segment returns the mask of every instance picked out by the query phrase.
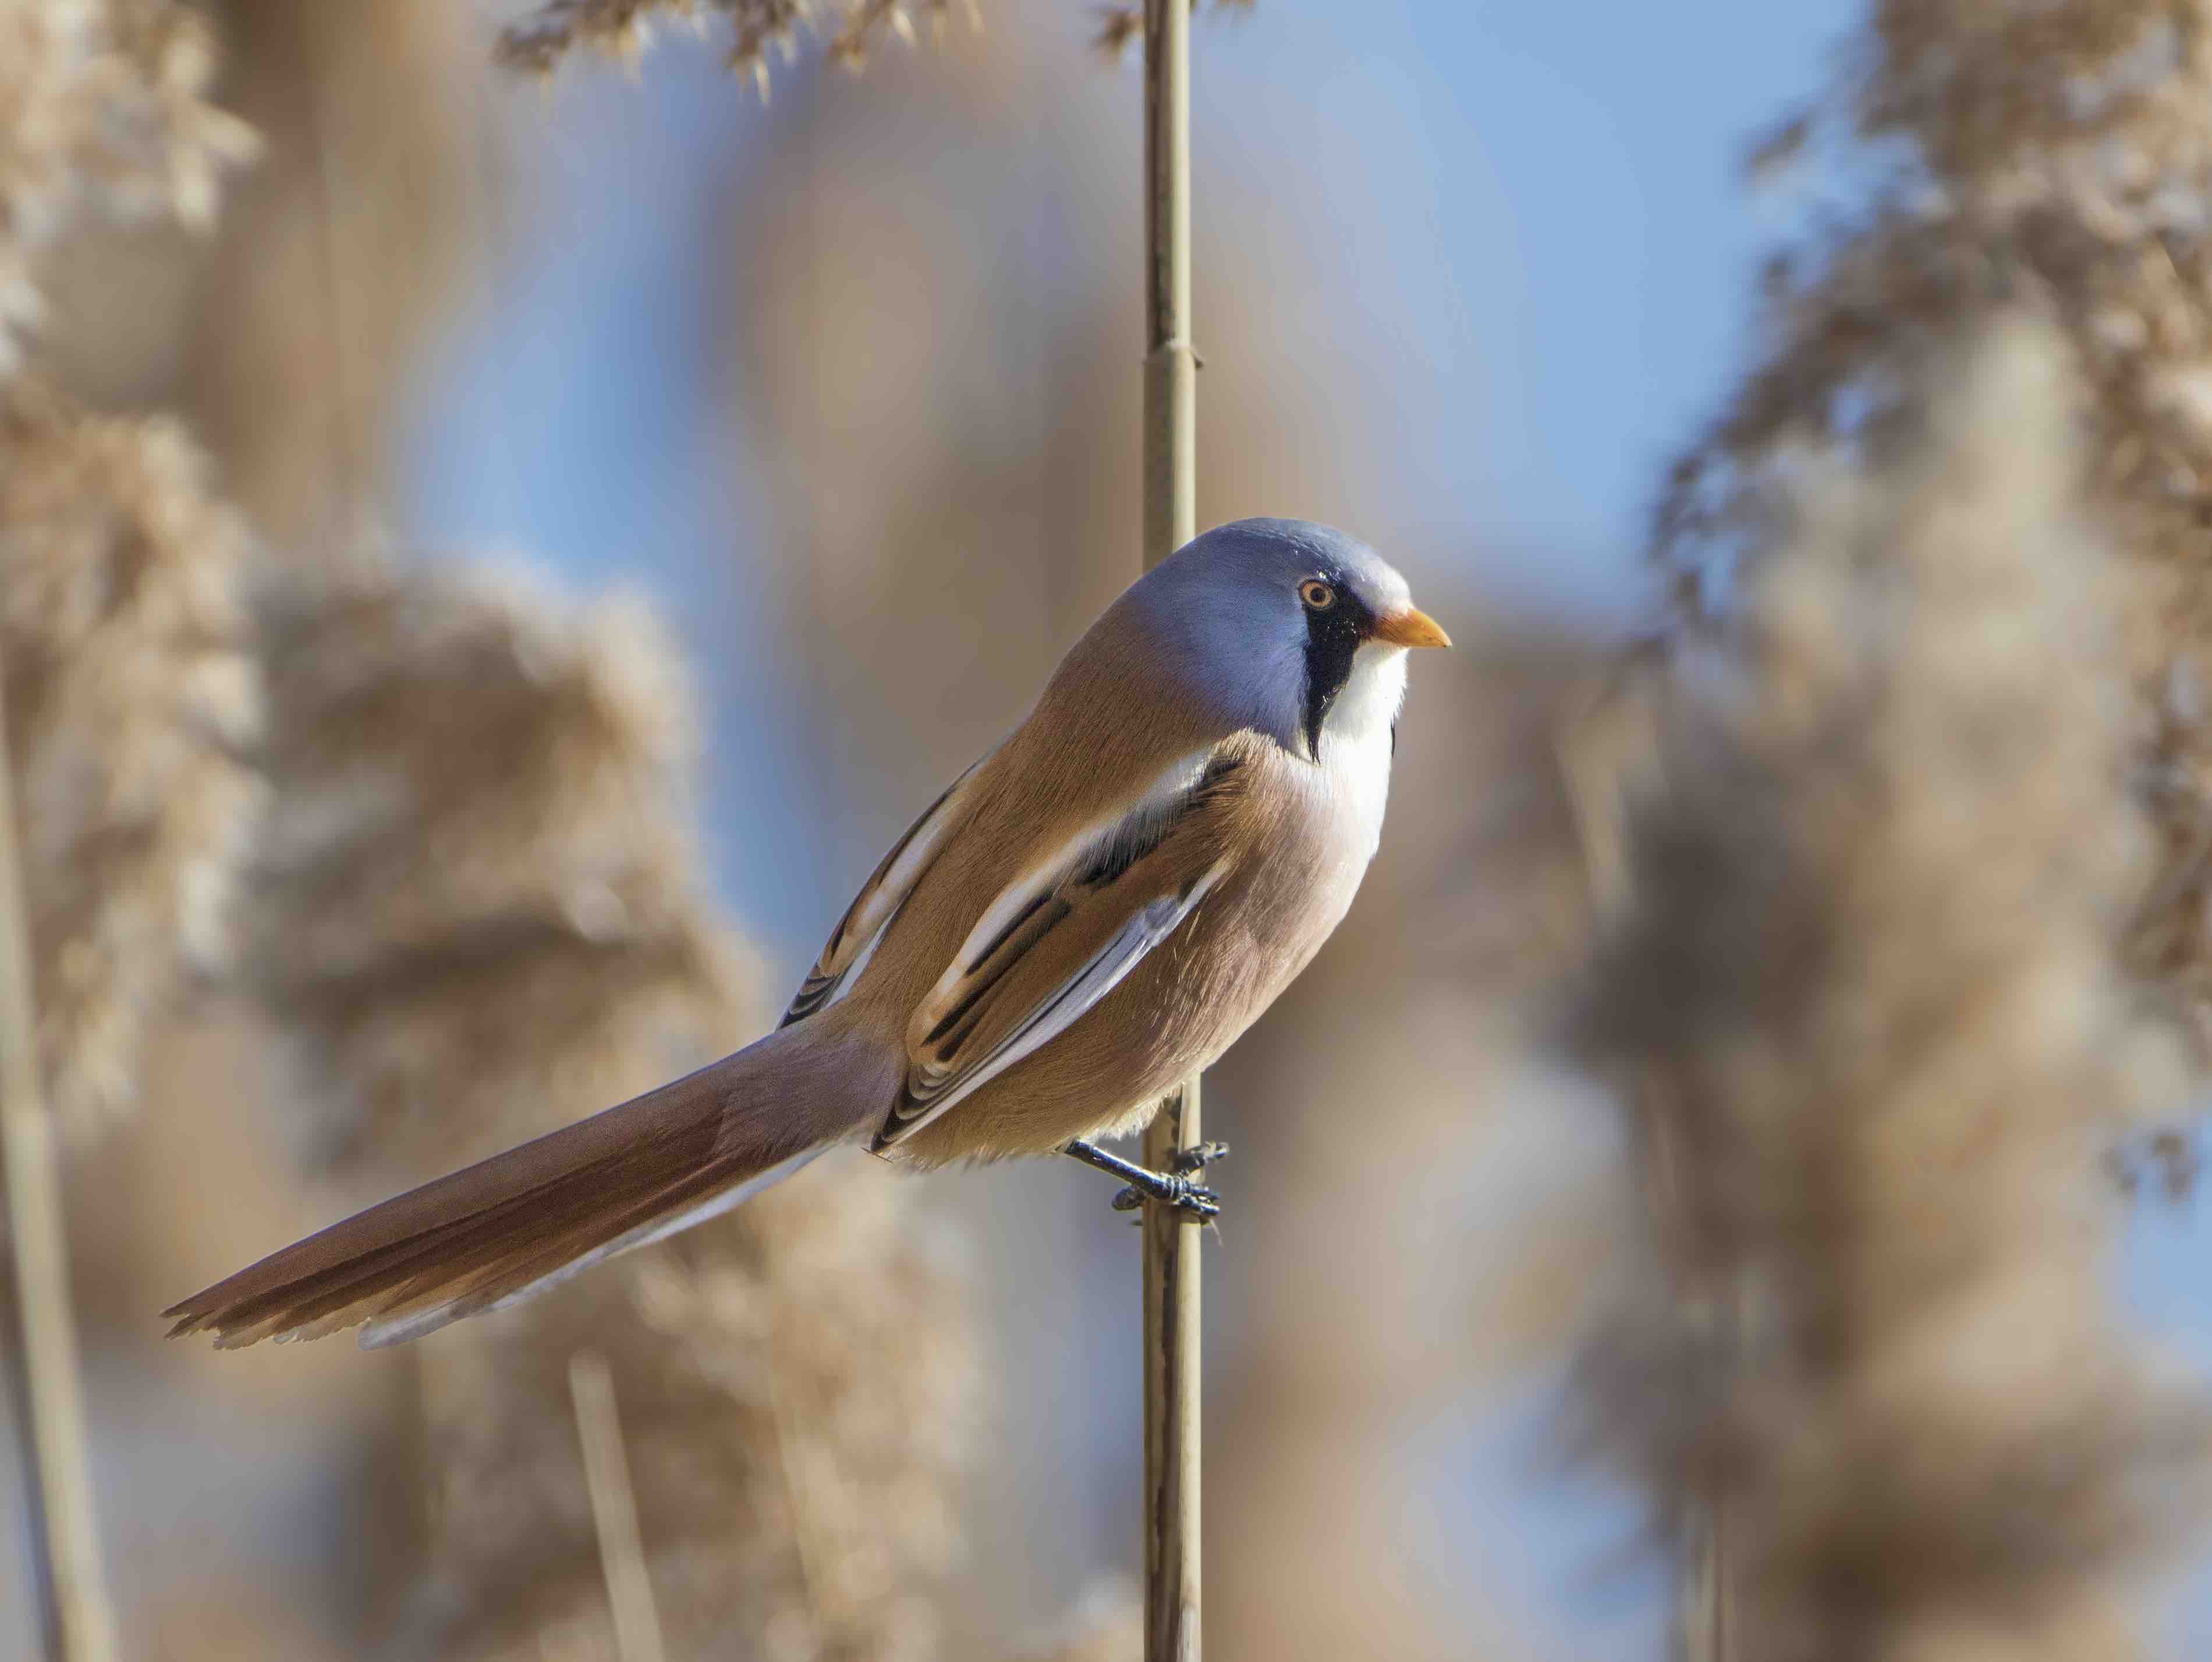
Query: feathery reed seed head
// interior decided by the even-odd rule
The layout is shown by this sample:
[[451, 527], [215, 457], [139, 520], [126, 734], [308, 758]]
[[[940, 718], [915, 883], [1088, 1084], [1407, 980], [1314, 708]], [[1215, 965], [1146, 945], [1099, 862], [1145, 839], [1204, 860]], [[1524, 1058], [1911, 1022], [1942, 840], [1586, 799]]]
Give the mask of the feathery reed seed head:
[[1728, 613], [1640, 685], [1659, 753], [1627, 815], [1626, 881], [1573, 1024], [1582, 1047], [1632, 1099], [1655, 1162], [1651, 1269], [1595, 1360], [1595, 1413], [1668, 1522], [1716, 1505], [1727, 1520], [1734, 1619], [1762, 1658], [2115, 1657], [2128, 1650], [2122, 1612], [2132, 1555], [2167, 1544], [2204, 1501], [2208, 1406], [2129, 1334], [2109, 1283], [2119, 1204], [2097, 1158], [2131, 1123], [2168, 1109], [2185, 1081], [2169, 1032], [2148, 1026], [2118, 964], [2146, 846], [2127, 794], [2112, 564], [2075, 519], [2070, 357], [2038, 330], [1997, 329], [1961, 369], [1955, 348], [1921, 366], [1855, 470], [1810, 454], [1778, 462], [1760, 516], [1771, 538], [1747, 549]]
[[206, 461], [169, 421], [86, 415], [53, 390], [21, 378], [0, 392], [0, 654], [33, 954], [40, 1055], [51, 1110], [70, 1135], [89, 1135], [116, 1118], [133, 1100], [141, 1030], [173, 987], [180, 965], [213, 973], [230, 955], [233, 883], [261, 794], [240, 755], [261, 719], [260, 690], [243, 598], [251, 539], [239, 518], [210, 495]]
[[1729, 563], [1761, 538], [1766, 476], [1807, 447], [1849, 450], [1910, 392], [1916, 362], [1950, 332], [1998, 303], [2037, 311], [2067, 336], [2081, 368], [2068, 384], [2084, 426], [2083, 484], [2093, 513], [2125, 570], [2118, 601], [2136, 710], [2130, 748], [2131, 786], [2149, 806], [2161, 851], [2130, 930], [2130, 959], [2187, 1007], [2212, 1066], [2212, 741], [2200, 691], [2212, 673], [2212, 581], [2200, 546], [2212, 506], [2212, 6], [2204, 0], [1881, 0], [1844, 74], [1826, 103], [1784, 125], [1796, 153], [1834, 152], [1855, 142], [1884, 179], [1869, 210], [1824, 226], [1770, 263], [1765, 283], [1763, 361], [1709, 435], [1677, 466], [1657, 518], [1656, 546], [1691, 611], [1724, 609]]
[[[1135, 4], [1112, 3], [1096, 8], [1098, 22], [1092, 41], [1093, 48], [1109, 60], [1118, 60], [1131, 44], [1142, 37], [1144, 27], [1144, 7]], [[1214, 0], [1214, 10], [1235, 9], [1249, 10], [1256, 0]], [[1200, 0], [1188, 0], [1192, 11], [1199, 9]]]
[[[634, 606], [571, 609], [517, 581], [419, 569], [288, 587], [268, 606], [271, 775], [279, 790], [259, 889], [256, 983], [330, 1095], [331, 1142], [418, 1169], [515, 1140], [632, 1094], [732, 1046], [757, 1016], [749, 967], [710, 913], [685, 819], [694, 737], [671, 645]], [[936, 1654], [936, 1586], [956, 1539], [951, 1495], [978, 1404], [975, 1346], [957, 1267], [874, 1162], [830, 1160], [739, 1211], [504, 1312], [434, 1336], [422, 1345], [426, 1580], [409, 1617], [439, 1654], [528, 1657], [549, 1645], [606, 1649], [609, 1617], [568, 1385], [570, 1358], [586, 1346], [609, 1356], [657, 1606], [674, 1653], [769, 1659], [927, 1658]]]
[[204, 100], [215, 63], [207, 24], [196, 12], [166, 0], [0, 0], [0, 374], [15, 367], [18, 333], [40, 314], [36, 264], [39, 253], [88, 213], [130, 222], [167, 216], [194, 228], [211, 222], [222, 171], [252, 157], [256, 145], [251, 130]]
[[832, 1159], [739, 1211], [507, 1314], [438, 1334], [424, 1347], [433, 1581], [424, 1609], [439, 1612], [445, 1653], [497, 1657], [558, 1626], [604, 1624], [604, 1590], [566, 1382], [568, 1358], [586, 1344], [610, 1356], [650, 1572], [672, 1653], [792, 1662], [866, 1658], [925, 1659], [939, 1653], [935, 1587], [958, 1552], [953, 1491], [975, 1428], [980, 1379], [961, 1276], [944, 1240], [913, 1218], [892, 1173]]
[[[955, 0], [551, 0], [502, 30], [495, 52], [500, 64], [526, 73], [549, 76], [577, 46], [626, 64], [635, 64], [651, 42], [653, 23], [663, 19], [702, 33], [711, 15], [720, 15], [732, 32], [727, 65], [753, 79], [764, 100], [769, 91], [771, 48], [788, 64], [795, 58], [801, 28], [822, 32], [828, 59], [852, 70], [863, 66], [870, 51], [885, 34], [916, 45], [915, 17], [926, 17], [933, 31], [941, 31], [954, 9]], [[975, 0], [959, 0], [970, 25], [981, 27], [981, 12]]]
[[287, 587], [270, 597], [264, 636], [272, 713], [266, 763], [276, 792], [256, 887], [252, 978], [325, 1087], [317, 1140], [330, 1156], [370, 1151], [413, 1171], [566, 1123], [733, 1046], [749, 998], [752, 969], [730, 936], [709, 920], [688, 825], [688, 774], [694, 740], [672, 646], [633, 603], [566, 610], [519, 581], [418, 569]]

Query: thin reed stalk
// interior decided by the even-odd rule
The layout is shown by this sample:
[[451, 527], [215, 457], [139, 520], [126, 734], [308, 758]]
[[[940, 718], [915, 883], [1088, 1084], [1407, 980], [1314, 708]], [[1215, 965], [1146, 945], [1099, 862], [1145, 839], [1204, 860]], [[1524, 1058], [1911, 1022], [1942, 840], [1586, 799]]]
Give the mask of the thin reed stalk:
[[[1195, 356], [1190, 340], [1189, 12], [1184, 0], [1147, 0], [1145, 15], [1148, 352], [1146, 362], [1144, 508], [1146, 564], [1154, 565], [1195, 535]], [[1145, 1208], [1143, 1234], [1146, 1454], [1146, 1662], [1196, 1662], [1201, 1653], [1200, 1545], [1201, 1222], [1193, 1215], [1155, 1203]], [[1164, 1171], [1201, 1141], [1200, 1081], [1194, 1075], [1164, 1105], [1144, 1137], [1145, 1164]]]
[[88, 1467], [54, 1128], [41, 1102], [27, 934], [3, 711], [0, 712], [0, 1167], [4, 1167], [6, 1234], [12, 1289], [7, 1349], [23, 1470], [30, 1480], [32, 1536], [43, 1652], [51, 1662], [106, 1662], [115, 1653]]
[[595, 1349], [579, 1349], [569, 1359], [569, 1381], [591, 1506], [620, 1662], [662, 1662], [665, 1650], [640, 1529], [611, 1369], [605, 1355]]

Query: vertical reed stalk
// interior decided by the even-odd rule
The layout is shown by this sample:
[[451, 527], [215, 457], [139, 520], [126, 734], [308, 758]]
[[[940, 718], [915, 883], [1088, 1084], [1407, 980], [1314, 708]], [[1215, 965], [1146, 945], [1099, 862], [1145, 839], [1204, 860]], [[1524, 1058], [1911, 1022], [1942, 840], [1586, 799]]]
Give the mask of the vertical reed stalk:
[[109, 1662], [114, 1653], [87, 1459], [54, 1131], [40, 1098], [27, 924], [16, 842], [11, 768], [0, 709], [0, 1167], [4, 1167], [6, 1233], [12, 1293], [5, 1342], [23, 1470], [31, 1495], [30, 1520], [44, 1654], [52, 1662]]
[[[1643, 664], [1626, 660], [1584, 691], [1559, 735], [1559, 759], [1584, 862], [1588, 897], [1595, 927], [1616, 928], [1632, 904], [1628, 793], [1639, 768], [1651, 767], [1663, 744], [1636, 691]], [[1732, 1602], [1729, 1519], [1717, 1474], [1707, 1471], [1691, 1485], [1674, 1525], [1675, 1574], [1670, 1653], [1674, 1662], [1738, 1662], [1744, 1647]], [[1624, 1081], [1623, 1089], [1645, 1095], [1644, 1110], [1634, 1121], [1644, 1138], [1639, 1161], [1653, 1222], [1673, 1262], [1686, 1262], [1689, 1221], [1681, 1188], [1680, 1159], [1669, 1115], [1652, 1111], [1649, 1095], [1665, 1087], [1650, 1076]], [[1715, 1300], [1721, 1341], [1740, 1346], [1749, 1317], [1741, 1300]], [[1675, 1297], [1706, 1299], [1712, 1289], [1682, 1288]]]
[[603, 1354], [581, 1348], [570, 1357], [569, 1380], [592, 1509], [615, 1632], [617, 1654], [621, 1662], [663, 1662], [664, 1644], [641, 1536], [610, 1367]]
[[[1149, 568], [1195, 535], [1195, 356], [1190, 339], [1189, 13], [1188, 0], [1146, 0], [1145, 23], [1147, 305], [1144, 460], [1145, 560]], [[1143, 1239], [1146, 1449], [1146, 1662], [1196, 1662], [1201, 1653], [1200, 1624], [1200, 1222], [1187, 1214], [1154, 1203], [1145, 1207]], [[1201, 1141], [1200, 1080], [1194, 1075], [1164, 1105], [1145, 1135], [1144, 1163], [1156, 1170], [1171, 1169], [1180, 1152]]]
[[[1675, 1582], [1672, 1653], [1678, 1662], [1740, 1662], [1747, 1649], [1734, 1586], [1735, 1554], [1729, 1502], [1723, 1474], [1709, 1458], [1686, 1476], [1674, 1531]], [[1651, 1099], [1667, 1087], [1656, 1077], [1645, 1077], [1633, 1087], [1646, 1095], [1642, 1114], [1645, 1141], [1646, 1191], [1656, 1228], [1677, 1263], [1694, 1260], [1686, 1239], [1692, 1226], [1681, 1171], [1683, 1151], [1673, 1123]], [[1705, 1337], [1723, 1367], [1737, 1368], [1752, 1340], [1750, 1303], [1727, 1282], [1707, 1275], [1675, 1288], [1672, 1296], [1704, 1306], [1711, 1328]]]

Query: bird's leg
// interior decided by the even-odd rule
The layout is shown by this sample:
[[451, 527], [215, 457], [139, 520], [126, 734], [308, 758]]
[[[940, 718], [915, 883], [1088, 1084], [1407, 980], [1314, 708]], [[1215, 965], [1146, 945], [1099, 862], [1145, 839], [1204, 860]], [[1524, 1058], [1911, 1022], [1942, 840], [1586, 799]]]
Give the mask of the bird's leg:
[[1159, 1172], [1121, 1159], [1090, 1142], [1079, 1140], [1066, 1145], [1063, 1153], [1121, 1179], [1127, 1185], [1116, 1195], [1112, 1203], [1115, 1210], [1134, 1210], [1147, 1199], [1161, 1202], [1206, 1221], [1218, 1217], [1222, 1208], [1217, 1192], [1194, 1181], [1191, 1175], [1228, 1152], [1225, 1144], [1206, 1143], [1179, 1154], [1175, 1172]]

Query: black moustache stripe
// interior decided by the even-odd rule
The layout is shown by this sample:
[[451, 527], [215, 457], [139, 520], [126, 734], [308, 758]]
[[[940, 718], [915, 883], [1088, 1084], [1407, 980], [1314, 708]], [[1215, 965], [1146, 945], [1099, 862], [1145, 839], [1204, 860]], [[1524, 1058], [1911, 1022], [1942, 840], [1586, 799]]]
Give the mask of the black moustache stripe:
[[1358, 648], [1374, 629], [1374, 618], [1343, 583], [1336, 581], [1337, 602], [1324, 611], [1306, 610], [1308, 633], [1305, 653], [1304, 732], [1308, 740], [1310, 758], [1317, 763], [1320, 736], [1328, 714], [1348, 679]]

